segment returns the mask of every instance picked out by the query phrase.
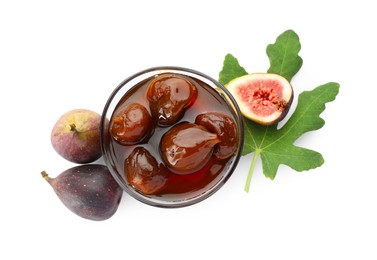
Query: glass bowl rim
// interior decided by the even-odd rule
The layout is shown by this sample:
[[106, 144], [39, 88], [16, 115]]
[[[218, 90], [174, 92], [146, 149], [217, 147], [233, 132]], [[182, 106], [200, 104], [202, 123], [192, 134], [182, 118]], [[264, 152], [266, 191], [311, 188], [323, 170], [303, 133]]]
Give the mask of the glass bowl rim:
[[[100, 145], [103, 158], [105, 163], [114, 179], [127, 194], [141, 202], [151, 206], [166, 208], [178, 208], [193, 205], [210, 197], [222, 187], [229, 179], [235, 170], [241, 157], [244, 143], [243, 118], [240, 110], [236, 101], [230, 92], [219, 82], [213, 78], [199, 71], [193, 69], [177, 66], [155, 66], [140, 71], [131, 75], [122, 81], [110, 94], [106, 102], [101, 116], [100, 127]], [[236, 124], [239, 130], [238, 140], [239, 140], [238, 150], [234, 157], [233, 161], [221, 180], [208, 190], [203, 193], [188, 200], [182, 200], [170, 203], [163, 203], [156, 200], [149, 200], [146, 195], [131, 191], [131, 187], [125, 185], [118, 175], [119, 173], [115, 172], [109, 160], [104, 142], [104, 125], [109, 123], [106, 116], [110, 106], [114, 98], [121, 89], [131, 81], [140, 77], [145, 74], [156, 72], [156, 76], [160, 70], [163, 73], [175, 73], [185, 75], [186, 72], [192, 76], [199, 76], [209, 81], [213, 84], [212, 88], [217, 87], [221, 89], [226, 95], [227, 102], [228, 106], [232, 105], [237, 123]], [[129, 89], [133, 87], [132, 85]]]

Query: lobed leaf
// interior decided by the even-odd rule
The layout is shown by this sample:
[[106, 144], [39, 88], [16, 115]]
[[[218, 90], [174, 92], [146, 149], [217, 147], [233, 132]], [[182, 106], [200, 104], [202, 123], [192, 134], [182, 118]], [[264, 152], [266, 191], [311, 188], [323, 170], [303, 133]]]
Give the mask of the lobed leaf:
[[266, 51], [270, 61], [270, 68], [268, 69], [268, 73], [273, 73], [278, 74], [284, 77], [290, 82], [293, 77], [300, 69], [302, 65], [303, 61], [301, 57], [298, 54], [301, 48], [301, 46], [298, 35], [292, 30], [287, 30], [277, 37], [276, 42], [268, 45]]
[[303, 92], [299, 95], [298, 102], [296, 109], [290, 118], [282, 128], [278, 129], [276, 125], [268, 126], [262, 126], [249, 120], [245, 120], [245, 143], [243, 151], [243, 155], [253, 152], [258, 150], [261, 157], [264, 176], [274, 180], [280, 163], [286, 165], [297, 171], [302, 171], [312, 169], [321, 166], [324, 162], [322, 155], [315, 151], [295, 146], [293, 143], [305, 133], [319, 129], [326, 123], [319, 115], [325, 110], [325, 104], [334, 100], [339, 90], [339, 84], [332, 82], [320, 86], [311, 91], [307, 91]]
[[226, 84], [233, 79], [248, 74], [244, 68], [240, 66], [239, 62], [238, 61], [233, 55], [229, 54], [227, 54], [224, 60], [223, 67], [219, 74], [219, 82], [224, 85]]
[[[250, 153], [254, 153], [254, 157], [252, 161], [246, 182], [245, 191], [249, 192], [250, 182], [257, 159], [261, 156], [263, 173], [267, 178], [274, 179], [281, 164], [284, 164], [297, 171], [301, 171], [313, 169], [322, 165], [324, 160], [321, 154], [315, 151], [294, 145], [295, 142], [305, 133], [319, 129], [326, 123], [319, 115], [325, 110], [325, 104], [334, 100], [339, 92], [339, 83], [331, 82], [326, 84], [319, 86], [311, 91], [302, 92], [298, 97], [298, 101], [296, 109], [284, 126], [278, 130], [277, 125], [264, 126], [256, 123], [244, 117], [244, 145], [242, 155], [246, 155]], [[280, 75], [290, 81], [293, 77], [300, 69], [303, 63], [302, 59], [298, 54], [301, 48], [298, 35], [292, 30], [287, 30], [277, 37], [276, 42], [268, 45], [266, 50], [270, 63], [270, 67], [267, 72]], [[225, 58], [222, 70], [219, 74], [219, 80], [223, 85], [236, 78], [248, 74], [244, 68], [240, 66], [237, 59], [228, 53]]]

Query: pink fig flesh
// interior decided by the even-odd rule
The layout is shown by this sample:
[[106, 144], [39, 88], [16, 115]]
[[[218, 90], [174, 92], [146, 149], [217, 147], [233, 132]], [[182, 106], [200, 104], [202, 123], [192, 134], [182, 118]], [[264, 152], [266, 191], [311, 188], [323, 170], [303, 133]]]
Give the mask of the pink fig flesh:
[[289, 82], [283, 77], [277, 74], [265, 73], [255, 73], [239, 77], [229, 82], [226, 87], [231, 93], [237, 102], [243, 116], [260, 124], [265, 125], [271, 125], [280, 122], [286, 115], [291, 105], [293, 98], [293, 90]]

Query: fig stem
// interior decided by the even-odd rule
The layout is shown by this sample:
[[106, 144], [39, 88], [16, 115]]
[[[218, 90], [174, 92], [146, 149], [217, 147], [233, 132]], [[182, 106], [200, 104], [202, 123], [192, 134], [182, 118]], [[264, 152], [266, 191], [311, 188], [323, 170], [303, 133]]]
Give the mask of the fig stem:
[[48, 181], [50, 178], [46, 172], [47, 171], [42, 171], [41, 174], [44, 179]]
[[261, 151], [260, 149], [256, 149], [254, 154], [252, 162], [250, 167], [249, 170], [245, 186], [245, 192], [249, 192], [251, 180], [253, 175], [254, 169], [256, 165], [258, 157], [259, 157]]
[[76, 131], [76, 126], [73, 122], [71, 125], [70, 123], [70, 131]]

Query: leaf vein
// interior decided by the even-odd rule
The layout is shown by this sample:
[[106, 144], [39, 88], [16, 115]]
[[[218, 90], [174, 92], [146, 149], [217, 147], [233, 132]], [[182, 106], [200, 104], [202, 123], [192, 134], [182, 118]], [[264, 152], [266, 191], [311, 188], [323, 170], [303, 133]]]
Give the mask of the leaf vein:
[[[317, 98], [313, 99], [311, 103], [310, 104], [306, 106], [305, 110], [302, 111], [302, 113], [299, 113], [299, 116], [295, 122], [293, 122], [291, 126], [287, 129], [284, 132], [280, 137], [276, 139], [272, 142], [265, 146], [264, 149], [265, 149], [273, 145], [283, 139], [290, 134], [291, 131], [296, 128], [297, 124], [301, 123], [302, 121], [301, 119], [305, 117], [308, 110], [309, 112], [310, 110], [310, 108], [317, 102], [315, 101], [321, 100], [322, 96], [326, 94], [328, 92], [323, 91]], [[323, 109], [319, 109], [321, 110], [318, 110], [319, 114], [323, 112]], [[313, 129], [306, 131], [302, 132], [302, 133], [310, 131], [315, 129]], [[323, 120], [323, 124], [319, 128], [323, 126], [324, 122]], [[283, 132], [284, 125], [283, 128], [281, 129]], [[288, 120], [287, 124], [289, 122]]]

